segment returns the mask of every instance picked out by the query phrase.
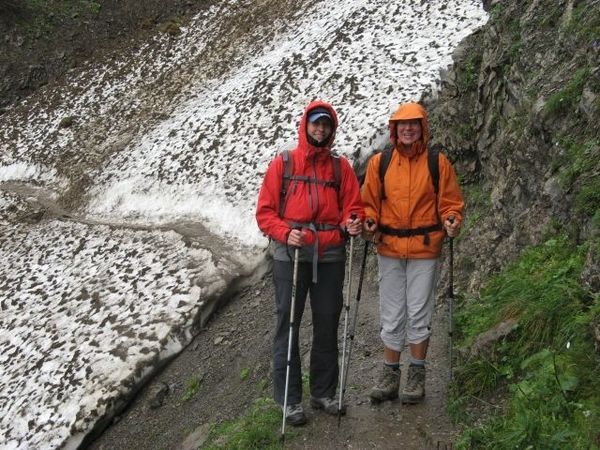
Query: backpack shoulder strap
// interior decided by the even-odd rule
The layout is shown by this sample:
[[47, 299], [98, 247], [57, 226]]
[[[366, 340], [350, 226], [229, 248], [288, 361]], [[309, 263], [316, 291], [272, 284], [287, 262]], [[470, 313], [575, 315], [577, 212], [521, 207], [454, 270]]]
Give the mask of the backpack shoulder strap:
[[290, 155], [290, 150], [284, 150], [281, 154], [283, 161], [284, 165], [284, 169], [282, 177], [282, 184], [280, 194], [280, 203], [279, 216], [282, 218], [285, 204], [285, 199], [290, 181], [293, 171], [293, 161]]
[[381, 153], [381, 157], [379, 165], [380, 194], [381, 201], [387, 198], [385, 191], [384, 180], [386, 172], [390, 163], [393, 149], [392, 145], [388, 143], [384, 148]]
[[437, 147], [428, 147], [428, 166], [436, 198], [435, 206], [438, 223], [441, 227], [441, 219], [438, 208], [438, 204], [439, 178], [439, 151]]
[[[283, 159], [284, 167], [282, 178], [282, 184], [280, 194], [280, 203], [279, 216], [283, 218], [286, 194], [291, 180], [312, 181], [306, 177], [293, 176], [293, 159], [290, 154], [290, 150], [285, 150], [280, 153]], [[342, 175], [341, 172], [341, 163], [339, 155], [332, 153], [331, 158], [334, 175], [334, 181], [311, 180], [313, 181], [336, 189], [338, 196], [338, 204], [341, 209], [341, 201], [340, 196]]]
[[333, 167], [334, 175], [335, 188], [339, 191], [341, 186], [341, 178], [342, 180], [341, 171], [341, 167], [340, 156], [334, 153], [331, 153], [331, 158]]
[[340, 157], [338, 154], [331, 152], [331, 158], [333, 167], [334, 177], [334, 183], [333, 187], [337, 190], [338, 203], [338, 207], [340, 211], [342, 210], [341, 197], [341, 183], [342, 179], [341, 170], [341, 164]]
[[435, 193], [437, 197], [439, 189], [439, 150], [433, 146], [428, 149], [428, 164], [430, 175], [434, 188]]

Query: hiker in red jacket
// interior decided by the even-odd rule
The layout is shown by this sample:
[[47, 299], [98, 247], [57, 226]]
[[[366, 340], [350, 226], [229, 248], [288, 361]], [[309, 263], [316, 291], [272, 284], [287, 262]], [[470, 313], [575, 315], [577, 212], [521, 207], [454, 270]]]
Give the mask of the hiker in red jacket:
[[435, 183], [428, 161], [428, 147], [429, 131], [426, 111], [419, 103], [408, 103], [401, 106], [390, 118], [389, 125], [392, 154], [384, 180], [385, 199], [383, 199], [379, 168], [383, 153], [374, 156], [369, 162], [362, 191], [362, 195], [367, 219], [364, 223], [366, 238], [376, 237], [378, 258], [381, 335], [383, 346], [384, 365], [381, 379], [369, 394], [376, 401], [397, 399], [399, 395], [401, 353], [407, 345], [410, 353], [407, 382], [401, 396], [402, 403], [420, 403], [425, 396], [425, 361], [430, 337], [440, 256], [445, 235], [455, 237], [460, 229], [464, 204], [457, 178], [451, 164], [443, 154], [438, 154]]
[[[313, 101], [306, 108], [300, 122], [297, 148], [289, 152], [288, 168], [290, 176], [284, 177], [285, 168], [284, 153], [275, 158], [267, 169], [258, 198], [256, 217], [259, 228], [272, 240], [274, 261], [273, 272], [277, 318], [273, 355], [274, 369], [274, 396], [277, 404], [286, 405], [285, 420], [295, 426], [306, 424], [306, 416], [302, 407], [302, 374], [298, 340], [300, 323], [308, 293], [312, 313], [313, 335], [310, 359], [310, 387], [312, 407], [337, 415], [339, 405], [335, 398], [339, 375], [338, 356], [338, 325], [343, 303], [343, 290], [345, 275], [346, 237], [361, 234], [364, 214], [357, 177], [347, 159], [333, 154], [331, 150], [338, 125], [338, 118], [332, 106], [322, 101]], [[291, 357], [287, 402], [285, 394], [295, 248], [299, 249]], [[286, 177], [285, 194], [281, 191]]]

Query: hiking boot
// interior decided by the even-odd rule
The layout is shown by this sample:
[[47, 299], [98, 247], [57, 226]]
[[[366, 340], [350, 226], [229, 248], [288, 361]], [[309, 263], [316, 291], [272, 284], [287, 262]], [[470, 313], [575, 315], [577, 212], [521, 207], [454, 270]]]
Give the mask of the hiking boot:
[[302, 407], [300, 404], [295, 404], [291, 405], [287, 405], [285, 413], [285, 418], [286, 422], [293, 426], [300, 426], [305, 425], [307, 421], [306, 416]]
[[407, 383], [402, 393], [401, 400], [403, 404], [413, 404], [420, 403], [423, 399], [425, 395], [425, 379], [426, 371], [425, 366], [409, 365], [408, 372]]
[[[325, 397], [321, 398], [311, 397], [311, 406], [316, 409], [323, 409], [327, 413], [333, 415], [338, 415], [339, 401], [332, 397]], [[342, 416], [346, 413], [346, 408], [343, 404], [342, 407], [339, 411]]]
[[384, 366], [381, 377], [377, 385], [371, 389], [370, 395], [371, 399], [378, 401], [393, 400], [398, 398], [398, 394], [399, 388], [401, 371], [398, 369]]

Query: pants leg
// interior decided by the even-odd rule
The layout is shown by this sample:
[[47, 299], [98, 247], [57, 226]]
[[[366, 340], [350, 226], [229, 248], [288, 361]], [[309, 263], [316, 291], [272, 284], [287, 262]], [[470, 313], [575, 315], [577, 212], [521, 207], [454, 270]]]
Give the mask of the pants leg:
[[439, 259], [407, 259], [391, 258], [379, 255], [379, 279], [381, 338], [386, 347], [395, 351], [403, 351], [406, 344], [418, 344], [426, 340], [431, 335], [431, 324], [435, 302], [435, 290], [439, 275]]
[[403, 352], [406, 342], [407, 302], [407, 275], [406, 268], [408, 259], [394, 258], [378, 255], [379, 276], [380, 317], [381, 329], [380, 335], [383, 342], [386, 347], [397, 352]]
[[407, 304], [408, 316], [407, 339], [409, 344], [419, 344], [431, 336], [431, 330], [432, 320], [435, 304], [435, 292], [439, 276], [439, 259], [412, 259], [408, 261], [406, 273], [407, 275]]
[[[288, 347], [290, 328], [290, 318], [292, 294], [293, 272], [293, 262], [274, 261], [273, 275], [275, 290], [275, 297], [277, 321], [273, 345], [274, 399], [278, 404], [283, 405], [285, 398], [285, 390], [287, 371]], [[293, 404], [300, 403], [302, 396], [302, 382], [301, 363], [299, 351], [299, 329], [305, 305], [307, 295], [312, 275], [311, 265], [307, 263], [300, 263], [298, 269], [298, 280], [296, 288], [296, 293], [290, 364], [290, 371], [287, 404]]]
[[310, 296], [313, 325], [313, 339], [311, 351], [310, 372], [310, 385], [311, 395], [315, 397], [334, 397], [337, 387], [339, 375], [338, 327], [343, 304], [343, 288], [345, 276], [345, 261], [322, 263], [318, 264], [318, 282], [310, 286]]

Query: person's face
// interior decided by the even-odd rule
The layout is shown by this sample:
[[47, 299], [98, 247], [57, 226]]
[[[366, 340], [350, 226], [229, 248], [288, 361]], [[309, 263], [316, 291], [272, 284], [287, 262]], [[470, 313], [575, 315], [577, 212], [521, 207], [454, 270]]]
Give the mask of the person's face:
[[397, 122], [396, 127], [396, 132], [398, 140], [405, 146], [411, 146], [415, 142], [421, 139], [422, 134], [421, 121], [418, 119], [412, 119], [410, 120], [401, 120]]
[[315, 140], [319, 142], [323, 141], [331, 135], [332, 130], [332, 126], [331, 121], [324, 117], [320, 117], [317, 121], [313, 122], [308, 121], [307, 129], [307, 133]]

